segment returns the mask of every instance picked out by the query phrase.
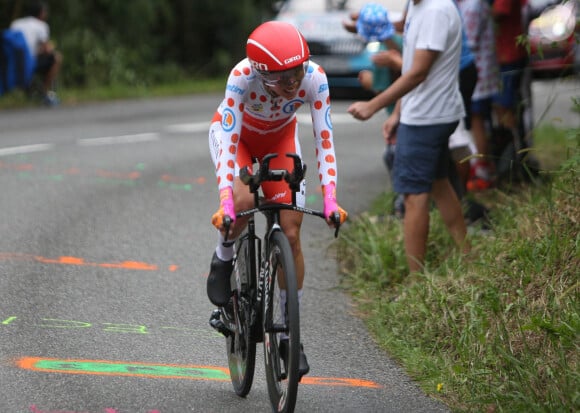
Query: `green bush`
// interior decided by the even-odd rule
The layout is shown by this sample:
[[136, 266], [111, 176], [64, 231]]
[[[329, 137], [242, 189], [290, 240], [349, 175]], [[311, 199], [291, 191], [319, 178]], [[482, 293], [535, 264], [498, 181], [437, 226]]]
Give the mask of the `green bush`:
[[[114, 86], [147, 87], [168, 79], [175, 81], [175, 76], [190, 78], [224, 76], [234, 63], [245, 55], [245, 39], [252, 29], [264, 20], [272, 17], [274, 0], [242, 0], [233, 2], [222, 0], [133, 0], [129, 1], [107, 0], [80, 1], [76, 0], [45, 0], [50, 10], [48, 22], [51, 29], [51, 37], [64, 57], [59, 81], [61, 86], [72, 88], [89, 88]], [[24, 15], [29, 0], [2, 0], [0, 7], [0, 28], [7, 28], [13, 19]]]

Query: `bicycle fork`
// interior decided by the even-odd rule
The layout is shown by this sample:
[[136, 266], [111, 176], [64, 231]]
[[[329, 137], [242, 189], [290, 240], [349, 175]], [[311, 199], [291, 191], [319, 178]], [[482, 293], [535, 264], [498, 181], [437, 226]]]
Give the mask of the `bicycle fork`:
[[221, 319], [222, 313], [221, 309], [214, 309], [211, 314], [209, 322], [210, 326], [214, 328], [218, 332], [225, 336], [226, 338], [233, 334], [231, 331], [225, 324]]

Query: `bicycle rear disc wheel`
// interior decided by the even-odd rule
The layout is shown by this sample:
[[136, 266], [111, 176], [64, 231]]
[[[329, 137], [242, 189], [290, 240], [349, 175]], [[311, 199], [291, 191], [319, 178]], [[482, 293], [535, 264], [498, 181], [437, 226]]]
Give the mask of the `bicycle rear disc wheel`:
[[241, 237], [237, 247], [237, 256], [234, 264], [233, 277], [236, 281], [233, 296], [229, 304], [230, 308], [222, 310], [231, 314], [231, 325], [232, 334], [226, 338], [227, 353], [230, 376], [235, 392], [238, 396], [245, 397], [249, 392], [252, 386], [255, 368], [256, 344], [252, 337], [252, 299], [248, 281], [249, 277], [248, 270], [247, 237]]
[[[271, 235], [269, 255], [267, 263], [269, 270], [264, 280], [265, 285], [264, 308], [264, 352], [266, 376], [271, 404], [275, 412], [284, 413], [293, 412], [297, 397], [299, 377], [300, 332], [299, 321], [299, 310], [296, 275], [294, 261], [290, 245], [285, 235], [280, 231], [276, 231]], [[281, 309], [280, 296], [280, 284], [286, 288], [286, 304]], [[280, 342], [281, 335], [288, 339], [286, 343], [281, 349]], [[284, 311], [286, 317], [281, 317]]]

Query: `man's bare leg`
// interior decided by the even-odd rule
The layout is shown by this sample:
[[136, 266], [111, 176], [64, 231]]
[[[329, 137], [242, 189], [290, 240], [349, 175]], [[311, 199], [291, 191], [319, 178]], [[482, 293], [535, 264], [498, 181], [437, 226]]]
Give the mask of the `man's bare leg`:
[[424, 264], [429, 226], [429, 203], [430, 199], [428, 193], [423, 193], [419, 194], [405, 194], [405, 213], [403, 226], [404, 228], [404, 242], [408, 266], [411, 273], [422, 271]]
[[462, 248], [464, 252], [468, 252], [469, 248], [466, 242], [466, 238], [467, 230], [461, 205], [459, 200], [448, 179], [440, 179], [434, 181], [431, 194], [446, 226], [452, 237], [457, 245]]

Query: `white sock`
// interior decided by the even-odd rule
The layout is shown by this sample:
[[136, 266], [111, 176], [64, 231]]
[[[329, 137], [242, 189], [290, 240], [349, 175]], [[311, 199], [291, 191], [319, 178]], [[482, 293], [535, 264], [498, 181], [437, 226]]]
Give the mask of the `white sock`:
[[[287, 299], [286, 290], [281, 289], [279, 294], [280, 298], [280, 310], [281, 318], [285, 323], [286, 321], [286, 315], [285, 308]], [[296, 292], [298, 293], [298, 298], [299, 306], [300, 308], [300, 303], [303, 295], [303, 291], [304, 290], [300, 289]], [[288, 337], [286, 333], [281, 333], [279, 338], [286, 338]]]
[[215, 252], [218, 258], [223, 261], [229, 261], [233, 259], [234, 255], [234, 247], [235, 239], [228, 239], [226, 243], [221, 232], [218, 232], [218, 240]]

